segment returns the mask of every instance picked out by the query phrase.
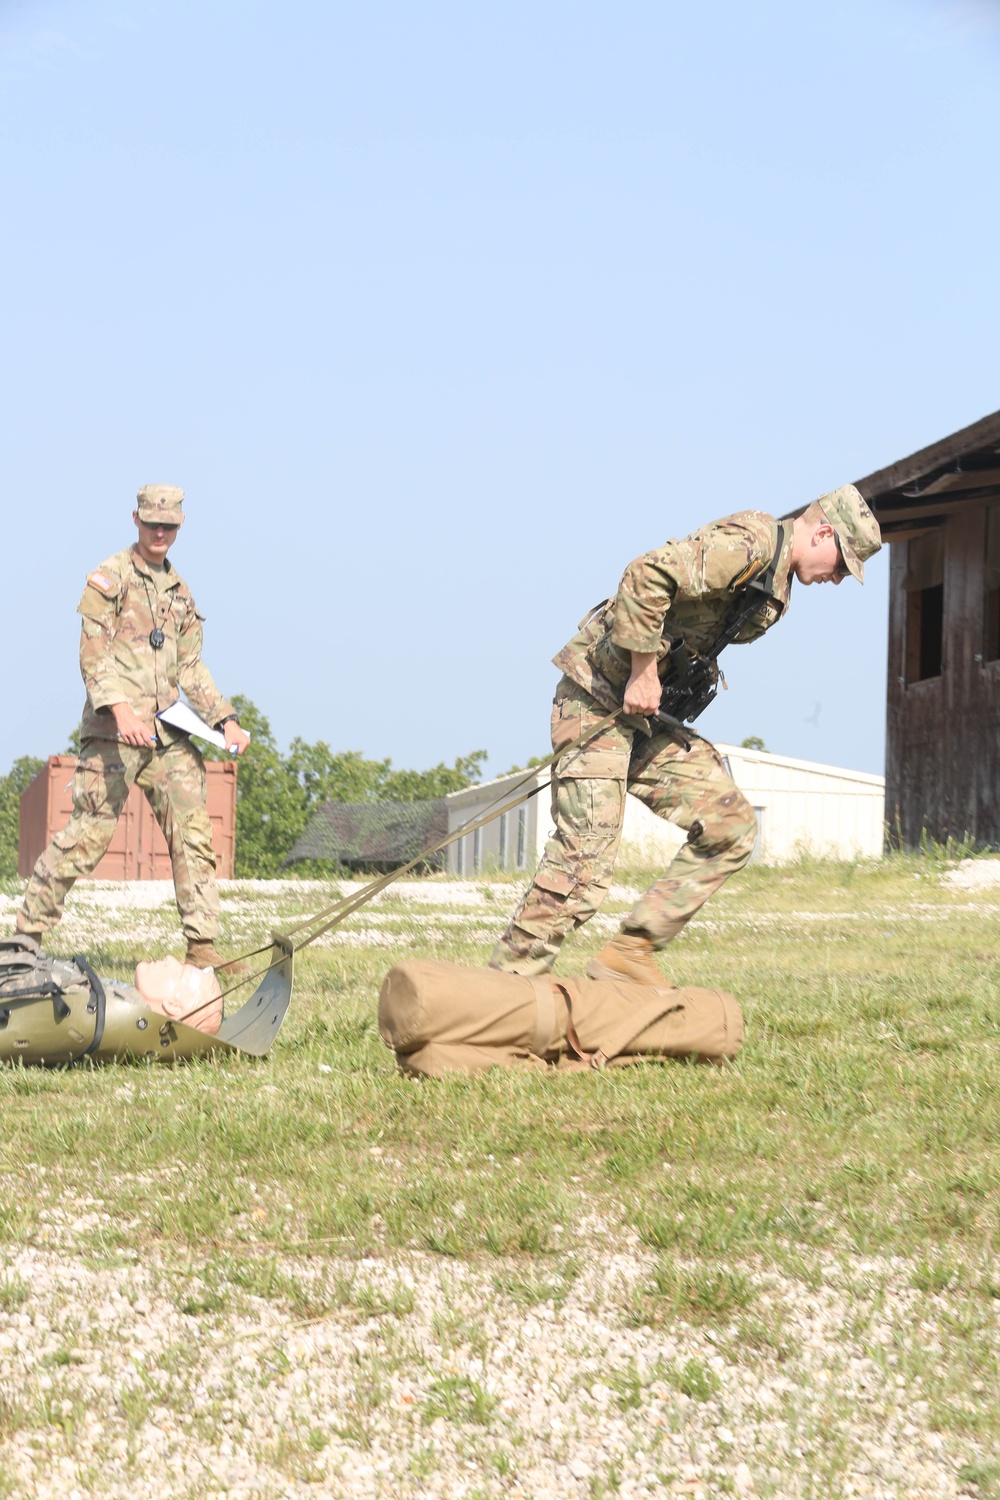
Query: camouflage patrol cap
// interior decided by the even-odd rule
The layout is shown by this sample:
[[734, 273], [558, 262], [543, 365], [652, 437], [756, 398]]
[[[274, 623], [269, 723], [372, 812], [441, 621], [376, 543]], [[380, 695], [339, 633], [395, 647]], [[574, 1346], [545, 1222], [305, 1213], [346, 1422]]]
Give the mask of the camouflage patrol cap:
[[880, 526], [855, 485], [849, 484], [819, 498], [818, 503], [834, 529], [845, 563], [852, 574], [863, 584], [864, 562], [881, 549]]
[[150, 484], [142, 486], [137, 493], [137, 507], [140, 520], [153, 524], [158, 522], [180, 525], [184, 520], [183, 509], [184, 490], [175, 486]]

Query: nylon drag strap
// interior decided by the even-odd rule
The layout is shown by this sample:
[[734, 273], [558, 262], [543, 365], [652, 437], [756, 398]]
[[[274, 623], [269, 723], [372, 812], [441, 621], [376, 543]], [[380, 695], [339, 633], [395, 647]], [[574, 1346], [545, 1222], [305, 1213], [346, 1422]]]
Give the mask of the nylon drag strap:
[[[527, 771], [519, 781], [499, 795], [478, 818], [465, 823], [403, 865], [371, 882], [353, 894], [339, 899], [313, 915], [283, 930], [280, 935], [296, 952], [314, 942], [372, 900], [390, 885], [457, 841], [536, 796], [550, 784], [550, 777], [522, 792], [526, 785], [561, 758], [578, 750], [617, 721], [623, 710], [615, 709], [596, 724]], [[256, 973], [242, 977], [222, 989], [223, 997], [251, 981], [259, 979], [281, 960], [275, 960]], [[239, 959], [252, 958], [271, 951], [271, 944], [238, 955]]]

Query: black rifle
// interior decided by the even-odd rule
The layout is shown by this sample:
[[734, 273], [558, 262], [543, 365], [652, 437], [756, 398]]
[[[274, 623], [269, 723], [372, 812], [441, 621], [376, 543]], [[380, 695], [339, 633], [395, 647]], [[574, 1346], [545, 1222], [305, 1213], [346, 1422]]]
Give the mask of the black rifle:
[[653, 717], [655, 723], [675, 732], [686, 722], [694, 722], [717, 695], [720, 672], [716, 661], [725, 647], [731, 644], [767, 600], [773, 598], [774, 575], [784, 542], [784, 529], [779, 523], [776, 550], [767, 569], [740, 589], [717, 637], [708, 648], [695, 654], [689, 651], [682, 636], [670, 639], [670, 669], [663, 681], [659, 711]]

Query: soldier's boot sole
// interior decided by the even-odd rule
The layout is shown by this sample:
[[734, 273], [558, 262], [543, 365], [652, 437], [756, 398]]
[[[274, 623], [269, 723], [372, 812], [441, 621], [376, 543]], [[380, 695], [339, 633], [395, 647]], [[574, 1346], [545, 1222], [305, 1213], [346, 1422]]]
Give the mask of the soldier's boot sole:
[[665, 981], [653, 957], [653, 945], [649, 939], [640, 935], [620, 933], [592, 958], [587, 967], [587, 974], [589, 978], [607, 981], [624, 981], [647, 986], [663, 986]]

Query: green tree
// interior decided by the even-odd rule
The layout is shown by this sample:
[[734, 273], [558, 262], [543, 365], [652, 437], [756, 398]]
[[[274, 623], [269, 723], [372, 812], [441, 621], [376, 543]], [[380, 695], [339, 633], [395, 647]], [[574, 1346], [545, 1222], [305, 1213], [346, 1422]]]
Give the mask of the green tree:
[[[425, 771], [395, 770], [390, 759], [369, 760], [359, 751], [334, 751], [323, 741], [310, 744], [297, 736], [292, 742], [287, 756], [281, 755], [266, 717], [248, 698], [237, 695], [233, 700], [243, 726], [251, 732], [251, 747], [240, 760], [237, 784], [236, 873], [239, 878], [265, 878], [279, 874], [282, 863], [317, 808], [325, 802], [407, 802], [439, 797], [479, 780], [487, 752], [480, 749], [457, 759], [451, 767], [443, 763]], [[321, 875], [335, 872], [312, 861], [308, 873]], [[226, 752], [207, 746], [206, 758], [227, 759]]]
[[302, 789], [309, 813], [324, 802], [333, 801], [353, 803], [383, 800], [382, 789], [391, 769], [391, 760], [378, 761], [366, 759], [359, 751], [334, 752], [323, 740], [311, 745], [299, 738], [292, 741], [286, 764]]
[[441, 763], [425, 771], [389, 770], [381, 787], [379, 799], [384, 801], [407, 802], [437, 798], [479, 782], [483, 764], [487, 758], [486, 750], [476, 750], [466, 756], [457, 758], [451, 767]]
[[310, 814], [322, 803], [332, 801], [351, 803], [376, 802], [413, 802], [440, 797], [479, 781], [487, 752], [478, 750], [457, 759], [451, 767], [443, 763], [424, 771], [395, 770], [390, 759], [369, 760], [358, 751], [335, 752], [323, 741], [312, 745], [296, 737], [292, 742], [286, 764], [302, 787]]
[[758, 736], [748, 736], [741, 741], [741, 748], [759, 751], [765, 753], [769, 753], [765, 744], [762, 738]]
[[15, 761], [11, 770], [0, 779], [0, 879], [9, 879], [17, 877], [20, 801], [20, 795], [46, 763], [34, 756], [24, 756]]
[[[232, 700], [244, 727], [251, 732], [251, 748], [240, 760], [237, 789], [235, 872], [238, 878], [266, 878], [277, 874], [283, 859], [304, 827], [308, 816], [304, 791], [279, 751], [268, 720], [249, 699], [238, 695]], [[206, 759], [227, 759], [227, 752], [213, 747], [205, 747]]]

